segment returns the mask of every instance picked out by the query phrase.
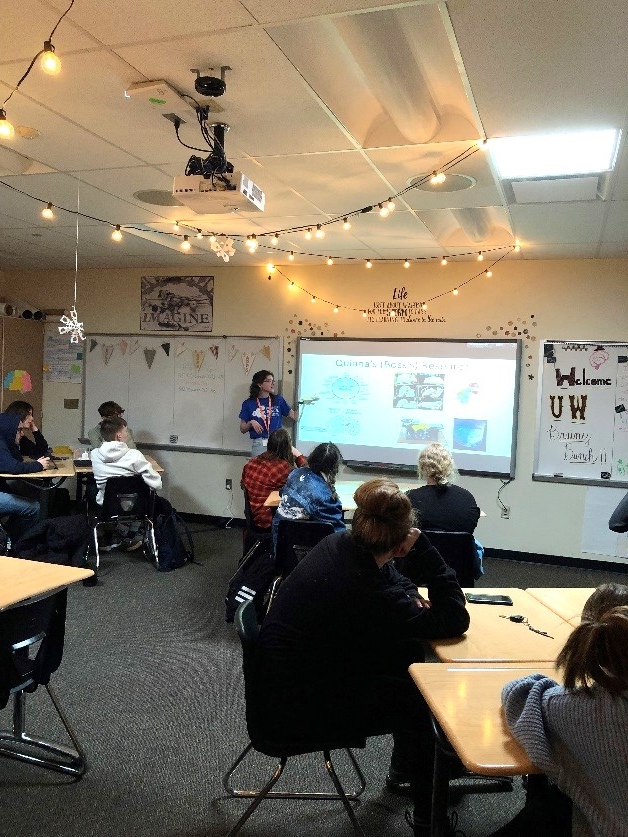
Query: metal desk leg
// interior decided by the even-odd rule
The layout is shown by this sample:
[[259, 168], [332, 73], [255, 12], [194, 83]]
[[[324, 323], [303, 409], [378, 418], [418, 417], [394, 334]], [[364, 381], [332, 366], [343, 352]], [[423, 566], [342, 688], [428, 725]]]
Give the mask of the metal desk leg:
[[435, 751], [431, 822], [431, 837], [444, 837], [447, 819], [449, 787], [449, 760], [438, 740], [435, 740]]

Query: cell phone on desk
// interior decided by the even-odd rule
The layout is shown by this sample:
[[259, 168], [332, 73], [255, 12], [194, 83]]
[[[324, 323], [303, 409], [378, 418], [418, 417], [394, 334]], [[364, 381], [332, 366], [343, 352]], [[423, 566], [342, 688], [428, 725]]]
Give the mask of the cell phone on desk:
[[467, 602], [471, 603], [482, 604], [505, 605], [512, 606], [513, 604], [511, 597], [503, 594], [493, 594], [481, 593], [467, 593], [465, 594]]

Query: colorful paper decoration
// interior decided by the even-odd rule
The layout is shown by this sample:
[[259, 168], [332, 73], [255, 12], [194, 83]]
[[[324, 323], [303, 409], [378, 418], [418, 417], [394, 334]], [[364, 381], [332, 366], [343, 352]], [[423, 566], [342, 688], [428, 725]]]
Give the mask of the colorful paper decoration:
[[178, 344], [176, 348], [176, 357], [180, 357], [186, 350], [186, 347], [185, 342], [181, 342], [183, 343]]
[[128, 343], [125, 339], [121, 339], [118, 345], [119, 345], [120, 350], [122, 355], [124, 355], [125, 354], [128, 347]]
[[201, 368], [203, 364], [205, 357], [205, 352], [202, 350], [193, 350], [192, 353], [194, 365], [198, 373]]
[[102, 344], [102, 352], [103, 360], [106, 367], [113, 354], [114, 348], [113, 344]]
[[261, 352], [269, 361], [271, 358], [271, 351], [270, 346], [266, 345], [262, 347]]
[[144, 348], [144, 354], [146, 362], [149, 369], [151, 368], [156, 355], [156, 349]]
[[256, 354], [254, 353], [248, 353], [242, 352], [241, 355], [243, 365], [245, 373], [248, 375], [253, 364], [254, 358], [255, 360]]
[[237, 356], [238, 352], [238, 351], [237, 347], [233, 344], [231, 344], [228, 351], [228, 358], [229, 362], [233, 361], [233, 359]]
[[32, 383], [30, 374], [24, 370], [13, 370], [8, 372], [5, 376], [3, 385], [5, 389], [12, 391], [19, 391], [23, 393], [30, 392], [32, 391]]
[[219, 346], [217, 345], [210, 345], [210, 350], [213, 356], [216, 361], [218, 360], [219, 350]]

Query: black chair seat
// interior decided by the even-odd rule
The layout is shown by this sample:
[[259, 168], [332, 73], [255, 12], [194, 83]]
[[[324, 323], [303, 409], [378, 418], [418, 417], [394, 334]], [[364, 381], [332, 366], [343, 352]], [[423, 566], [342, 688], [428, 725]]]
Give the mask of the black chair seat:
[[453, 532], [423, 529], [423, 532], [431, 543], [440, 554], [447, 565], [455, 570], [458, 582], [461, 587], [469, 588], [474, 586], [477, 575], [476, 569], [479, 563], [474, 536], [467, 532]]

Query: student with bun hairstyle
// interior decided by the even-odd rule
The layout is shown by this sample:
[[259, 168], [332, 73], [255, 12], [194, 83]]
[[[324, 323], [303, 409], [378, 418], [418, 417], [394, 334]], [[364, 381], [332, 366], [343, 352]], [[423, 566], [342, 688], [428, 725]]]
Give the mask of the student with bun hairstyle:
[[[328, 740], [393, 733], [394, 745], [393, 762], [409, 775], [415, 810], [409, 814], [416, 836], [429, 835], [434, 749], [428, 709], [407, 671], [410, 663], [424, 660], [422, 639], [460, 636], [468, 627], [469, 621], [465, 600], [454, 573], [418, 529], [413, 528], [413, 512], [407, 496], [389, 479], [374, 479], [360, 486], [354, 496], [357, 506], [350, 532], [331, 534], [311, 550], [282, 583], [260, 630], [259, 647], [265, 685], [259, 710], [276, 719], [278, 740], [299, 741], [304, 735]], [[392, 558], [401, 557], [428, 581], [429, 603], [420, 598], [416, 587], [393, 566]]]
[[[540, 794], [540, 799], [533, 798], [513, 821], [495, 833], [494, 837], [512, 837], [525, 834], [572, 835], [576, 837], [626, 837], [628, 833], [628, 586], [608, 584], [598, 588], [584, 606], [581, 624], [574, 630], [557, 658], [557, 666], [563, 673], [563, 686], [542, 674], [534, 674], [506, 684], [501, 695], [507, 721], [513, 734], [533, 761], [560, 791], [550, 790], [550, 805], [546, 800], [547, 794]], [[560, 810], [567, 813], [559, 823], [552, 819]]]

